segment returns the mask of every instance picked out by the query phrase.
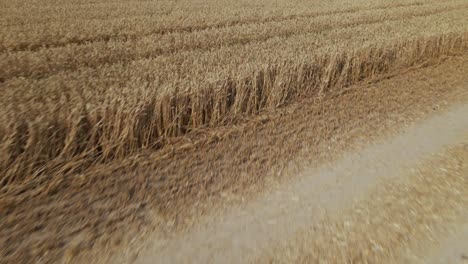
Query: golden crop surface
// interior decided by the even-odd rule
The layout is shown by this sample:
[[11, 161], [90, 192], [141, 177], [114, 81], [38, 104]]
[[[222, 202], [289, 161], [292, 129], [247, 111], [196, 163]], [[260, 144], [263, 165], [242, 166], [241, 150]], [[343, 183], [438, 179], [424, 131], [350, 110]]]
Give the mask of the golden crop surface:
[[126, 1], [116, 0], [79, 0], [67, 1], [45, 0], [0, 0], [0, 186], [19, 184], [47, 173], [76, 171], [95, 163], [124, 158], [143, 149], [162, 147], [170, 137], [180, 136], [200, 127], [221, 125], [238, 115], [252, 115], [263, 109], [279, 107], [303, 96], [318, 96], [398, 68], [407, 67], [445, 56], [465, 52], [468, 46], [468, 0], [316, 0], [312, 1], [286, 0], [229, 1], [223, 0]]

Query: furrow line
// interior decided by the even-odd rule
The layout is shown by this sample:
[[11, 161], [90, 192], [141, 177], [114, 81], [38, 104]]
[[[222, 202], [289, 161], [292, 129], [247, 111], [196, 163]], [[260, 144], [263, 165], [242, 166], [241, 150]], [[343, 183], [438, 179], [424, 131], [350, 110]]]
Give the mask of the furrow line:
[[57, 47], [64, 47], [72, 44], [79, 45], [83, 45], [96, 42], [108, 42], [112, 40], [126, 41], [139, 39], [145, 37], [153, 35], [164, 35], [172, 33], [189, 33], [215, 29], [226, 28], [253, 24], [277, 22], [299, 19], [300, 18], [313, 18], [323, 16], [338, 15], [355, 13], [364, 11], [381, 10], [415, 6], [422, 6], [426, 4], [412, 3], [410, 4], [402, 4], [387, 6], [383, 6], [359, 9], [360, 8], [354, 8], [342, 10], [335, 10], [319, 13], [312, 13], [297, 15], [293, 15], [282, 17], [270, 17], [259, 21], [257, 18], [242, 20], [226, 21], [209, 25], [202, 25], [184, 26], [176, 28], [161, 28], [142, 34], [137, 35], [129, 34], [119, 34], [121, 33], [99, 35], [94, 37], [82, 38], [78, 36], [71, 37], [65, 41], [49, 41], [45, 38], [45, 42], [35, 43], [19, 43], [10, 47], [4, 45], [0, 46], [0, 52], [37, 51], [43, 49], [47, 49]]
[[[264, 36], [260, 35], [249, 39], [245, 39], [241, 37], [229, 39], [216, 43], [203, 42], [193, 46], [168, 46], [166, 49], [162, 48], [156, 49], [140, 54], [127, 54], [136, 50], [134, 49], [126, 49], [122, 47], [123, 53], [118, 56], [115, 55], [116, 50], [110, 54], [105, 52], [95, 52], [98, 57], [97, 61], [92, 61], [86, 60], [85, 54], [80, 55], [79, 52], [67, 52], [73, 54], [73, 58], [59, 56], [63, 61], [56, 64], [48, 57], [49, 65], [42, 63], [39, 66], [43, 68], [31, 68], [29, 63], [26, 69], [22, 68], [10, 68], [6, 65], [19, 65], [24, 64], [23, 55], [18, 59], [14, 58], [15, 53], [9, 56], [5, 56], [0, 63], [0, 71], [0, 84], [17, 77], [25, 78], [42, 79], [59, 72], [71, 72], [83, 67], [91, 69], [95, 69], [102, 65], [111, 65], [121, 63], [128, 63], [138, 60], [147, 60], [154, 59], [160, 56], [170, 56], [182, 52], [203, 51], [213, 51], [234, 46], [246, 46], [252, 44], [259, 44], [275, 38], [286, 39], [295, 36], [310, 34], [317, 34], [338, 29], [349, 29], [365, 25], [377, 24], [382, 22], [391, 21], [398, 21], [410, 18], [426, 17], [462, 9], [466, 9], [468, 5], [464, 4], [459, 6], [426, 11], [419, 13], [409, 13], [399, 14], [394, 17], [389, 17], [391, 14], [374, 18], [364, 17], [354, 21], [346, 22], [330, 23], [324, 22], [314, 23], [311, 31], [296, 31], [296, 27], [287, 28], [279, 34], [268, 35]], [[41, 61], [40, 57], [35, 58], [32, 52], [30, 62]], [[69, 62], [73, 59], [73, 63]]]

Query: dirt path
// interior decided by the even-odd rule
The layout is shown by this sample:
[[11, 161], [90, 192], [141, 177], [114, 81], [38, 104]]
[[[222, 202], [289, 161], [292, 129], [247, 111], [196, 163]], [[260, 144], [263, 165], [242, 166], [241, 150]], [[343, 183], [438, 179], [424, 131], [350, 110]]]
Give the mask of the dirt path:
[[[451, 108], [446, 112], [406, 128], [403, 132], [391, 138], [364, 148], [357, 152], [349, 153], [345, 158], [318, 168], [303, 171], [296, 181], [290, 184], [277, 187], [246, 206], [234, 209], [226, 215], [206, 220], [200, 228], [167, 241], [157, 241], [138, 258], [136, 263], [241, 263], [252, 262], [258, 258], [278, 260], [288, 262], [284, 250], [296, 244], [302, 243], [288, 242], [282, 245], [285, 241], [310, 240], [312, 236], [307, 238], [301, 230], [321, 223], [326, 219], [339, 219], [346, 209], [364, 203], [387, 182], [398, 182], [399, 178], [407, 179], [410, 183], [398, 183], [402, 186], [411, 185], [415, 170], [419, 170], [441, 161], [431, 162], [431, 156], [461, 146], [464, 154], [468, 153], [468, 103]], [[468, 195], [468, 171], [463, 171], [456, 180], [462, 183], [459, 191]], [[468, 209], [467, 196], [461, 198], [456, 205]], [[437, 197], [435, 193], [428, 198], [450, 202], [450, 197], [443, 196]], [[450, 245], [443, 249], [438, 256], [452, 255]], [[461, 155], [454, 156], [450, 153], [444, 156], [447, 159], [468, 157]], [[411, 209], [411, 200], [409, 205], [403, 204], [399, 207]], [[295, 260], [306, 253], [296, 252]], [[456, 240], [467, 241], [466, 234]], [[386, 208], [384, 203], [374, 208]], [[413, 222], [414, 228], [418, 228], [419, 223]], [[468, 160], [462, 158], [462, 163]]]
[[442, 241], [441, 242], [438, 247], [433, 248], [433, 250], [426, 259], [423, 259], [425, 263], [431, 264], [456, 263], [468, 263], [468, 215], [465, 215], [451, 233], [449, 237]]
[[316, 263], [325, 261], [332, 263], [460, 263], [467, 249], [460, 243], [468, 239], [462, 234], [458, 233], [466, 223], [466, 213], [468, 205], [468, 137], [462, 141], [430, 156], [417, 165], [402, 171], [401, 176], [385, 180], [368, 193], [367, 197], [336, 215], [330, 215], [318, 224], [305, 226], [291, 238], [279, 244], [271, 254], [266, 254], [259, 259], [261, 263]]
[[[308, 253], [296, 248], [310, 248], [335, 255], [333, 243], [324, 248], [314, 244], [313, 224], [318, 224], [323, 232], [330, 230], [326, 237], [334, 237], [337, 230], [321, 223], [337, 224], [355, 204], [366, 205], [372, 192], [380, 192], [381, 181], [394, 181], [401, 178], [418, 179], [418, 175], [404, 177], [406, 167], [420, 168], [418, 164], [432, 153], [440, 153], [445, 149], [463, 142], [461, 136], [465, 133], [468, 96], [468, 56], [455, 56], [404, 69], [357, 85], [332, 91], [323, 98], [310, 97], [272, 111], [265, 111], [252, 118], [241, 118], [226, 126], [195, 131], [157, 151], [142, 152], [134, 157], [103, 165], [95, 165], [77, 175], [70, 173], [49, 182], [32, 181], [27, 185], [13, 185], [0, 194], [0, 263], [84, 263], [92, 259], [96, 263], [210, 262], [291, 261], [282, 257], [300, 258]], [[410, 205], [417, 211], [419, 199], [401, 202], [409, 204], [389, 210], [376, 210], [385, 207], [379, 199], [370, 212], [405, 216]], [[440, 196], [426, 196], [426, 205], [450, 201], [452, 186]], [[449, 160], [462, 162], [466, 155], [448, 155]], [[462, 199], [457, 199], [445, 212], [453, 213]], [[364, 248], [368, 240], [365, 236], [359, 240]], [[460, 183], [465, 178], [455, 177], [452, 181]], [[362, 223], [372, 220], [359, 216]], [[383, 229], [382, 234], [394, 234]], [[275, 255], [286, 251], [292, 253]]]

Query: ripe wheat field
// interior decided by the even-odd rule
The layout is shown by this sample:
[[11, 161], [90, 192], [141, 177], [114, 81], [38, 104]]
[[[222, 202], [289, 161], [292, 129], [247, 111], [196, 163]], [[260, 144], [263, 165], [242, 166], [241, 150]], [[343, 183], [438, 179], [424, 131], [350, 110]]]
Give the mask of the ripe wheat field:
[[[0, 0], [0, 220], [0, 263], [67, 263], [67, 258], [105, 255], [105, 249], [129, 248], [137, 236], [158, 225], [159, 221], [181, 224], [192, 205], [229, 187], [241, 190], [260, 181], [269, 167], [278, 166], [297, 156], [294, 152], [306, 141], [320, 153], [334, 133], [343, 133], [368, 121], [371, 128], [384, 113], [395, 113], [402, 100], [406, 100], [401, 112], [412, 104], [418, 109], [420, 101], [434, 102], [449, 83], [462, 75], [468, 49], [468, 0], [186, 0]], [[413, 69], [443, 62], [444, 69], [426, 68], [436, 87], [426, 87], [420, 81], [408, 92], [406, 81], [396, 82], [398, 87], [374, 84], [378, 80]], [[230, 129], [242, 137], [228, 139], [214, 150], [208, 141]], [[272, 120], [262, 128], [255, 125], [266, 114]], [[350, 122], [341, 129], [334, 130], [344, 119]], [[292, 113], [282, 116], [284, 109]]]
[[253, 115], [265, 109], [273, 109], [303, 97], [319, 96], [396, 69], [412, 66], [445, 56], [463, 53], [468, 49], [468, 0], [336, 0], [326, 1], [276, 0], [240, 1], [212, 0], [157, 0], [153, 1], [89, 0], [58, 1], [54, 0], [0, 0], [0, 185], [4, 190], [40, 177], [80, 171], [94, 164], [121, 159], [145, 149], [158, 149], [172, 139], [203, 127], [225, 125], [238, 116]]

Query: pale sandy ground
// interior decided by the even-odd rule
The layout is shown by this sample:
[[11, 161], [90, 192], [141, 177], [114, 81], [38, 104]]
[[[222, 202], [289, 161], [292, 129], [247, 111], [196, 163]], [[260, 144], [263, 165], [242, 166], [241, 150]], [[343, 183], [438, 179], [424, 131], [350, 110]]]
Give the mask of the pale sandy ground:
[[468, 215], [466, 215], [462, 218], [462, 222], [457, 225], [452, 232], [449, 237], [440, 242], [442, 242], [438, 248], [434, 248], [429, 252], [428, 256], [425, 260], [429, 264], [457, 263], [468, 263]]
[[70, 175], [51, 185], [35, 185], [19, 186], [1, 197], [0, 263], [90, 263], [162, 263], [244, 263], [248, 262], [315, 263], [458, 263], [466, 253], [464, 229], [468, 204], [468, 74], [468, 56], [446, 58], [406, 69], [340, 90], [323, 98], [308, 98], [274, 111], [267, 111], [250, 119], [240, 120], [233, 125], [194, 132], [155, 153], [142, 153], [135, 157], [110, 164], [96, 165], [79, 175]]
[[[232, 209], [228, 214], [205, 219], [198, 228], [169, 240], [155, 241], [140, 256], [135, 263], [239, 263], [258, 262], [348, 263], [358, 263], [370, 261], [440, 263], [463, 263], [464, 254], [468, 254], [468, 232], [466, 219], [461, 216], [468, 208], [468, 172], [466, 164], [468, 160], [468, 103], [452, 107], [447, 111], [406, 128], [399, 134], [348, 154], [341, 160], [316, 168], [304, 170], [292, 183], [275, 187], [247, 205]], [[355, 249], [339, 249], [339, 240], [317, 242], [326, 230], [325, 241], [334, 235], [327, 229], [349, 215], [355, 215], [348, 210], [361, 206], [370, 210], [368, 215], [379, 215], [386, 216], [376, 222], [370, 217], [357, 216], [356, 221], [368, 219], [369, 223], [361, 222], [356, 225]], [[390, 228], [382, 228], [382, 224], [393, 221], [396, 226], [407, 224], [413, 236], [409, 239], [398, 242], [391, 237], [396, 232]], [[442, 210], [431, 209], [432, 218], [441, 220], [426, 223], [425, 214], [430, 211], [418, 211], [438, 203], [448, 205]], [[375, 259], [371, 253], [353, 257], [356, 252], [364, 252], [368, 242], [374, 243]], [[415, 200], [409, 191], [416, 183], [425, 195]], [[345, 236], [342, 242], [353, 248], [353, 235]], [[437, 163], [443, 172], [450, 172], [451, 177], [441, 178], [437, 171]], [[435, 185], [422, 186], [420, 180], [432, 180]], [[442, 186], [439, 193], [426, 189], [438, 186]], [[376, 241], [383, 239], [379, 244], [371, 239], [373, 231], [377, 233]], [[411, 257], [427, 250], [423, 257]], [[388, 198], [374, 199], [376, 193]], [[388, 246], [385, 236], [385, 232], [390, 232]], [[342, 256], [334, 258], [333, 249]], [[401, 250], [404, 245], [415, 251]], [[388, 208], [388, 203], [398, 206], [394, 209]], [[419, 232], [422, 224], [428, 230]], [[344, 229], [352, 223], [345, 222]], [[327, 249], [319, 250], [331, 243]], [[413, 218], [411, 213], [420, 214]], [[452, 167], [443, 168], [446, 163]], [[428, 233], [432, 238], [427, 240]], [[378, 254], [379, 250], [386, 253]]]

